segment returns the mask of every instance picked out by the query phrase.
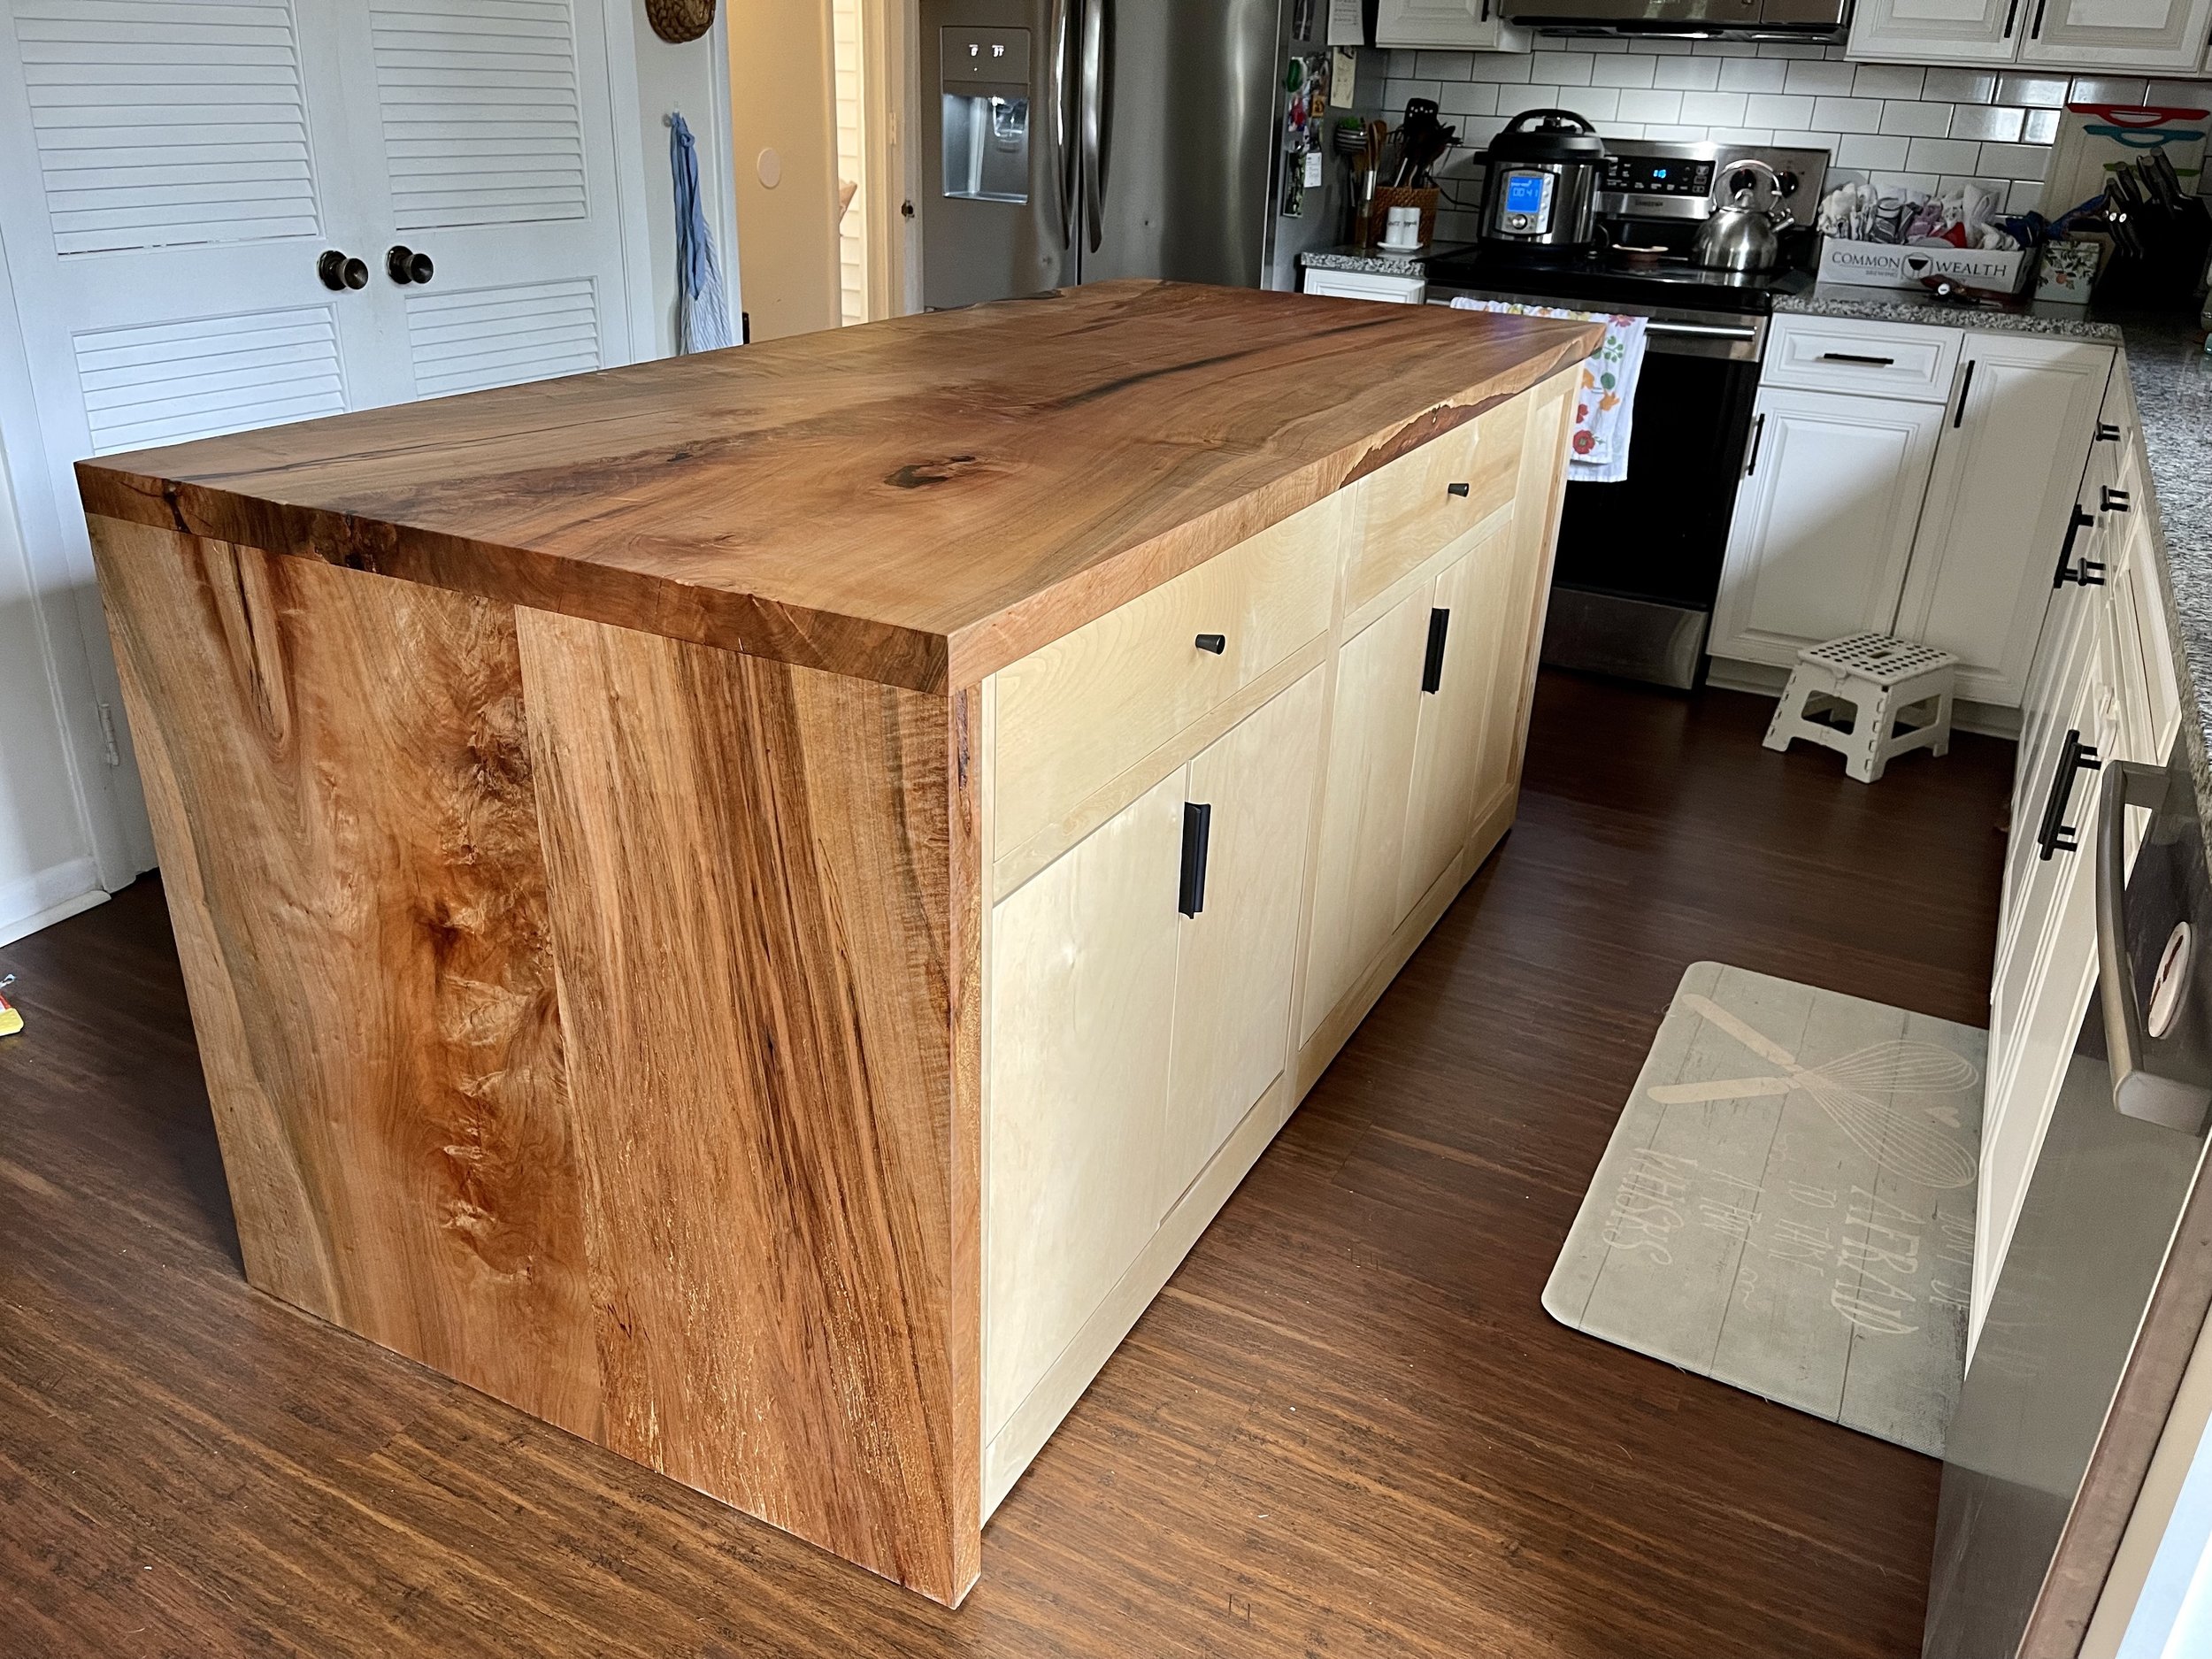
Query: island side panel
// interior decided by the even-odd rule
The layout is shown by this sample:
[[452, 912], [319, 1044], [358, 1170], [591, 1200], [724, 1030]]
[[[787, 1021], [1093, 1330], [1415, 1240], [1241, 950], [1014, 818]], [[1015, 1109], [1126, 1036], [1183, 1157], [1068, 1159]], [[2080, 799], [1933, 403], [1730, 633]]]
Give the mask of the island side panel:
[[249, 1279], [259, 1287], [578, 1433], [597, 1433], [599, 1400], [577, 1175], [512, 611], [507, 606], [95, 516], [94, 547]]
[[977, 1275], [968, 1217], [975, 1177], [954, 1124], [949, 706], [944, 698], [527, 609], [518, 618], [574, 1091], [609, 1447], [942, 1601], [957, 1602], [978, 1571], [979, 1432], [972, 1404]]

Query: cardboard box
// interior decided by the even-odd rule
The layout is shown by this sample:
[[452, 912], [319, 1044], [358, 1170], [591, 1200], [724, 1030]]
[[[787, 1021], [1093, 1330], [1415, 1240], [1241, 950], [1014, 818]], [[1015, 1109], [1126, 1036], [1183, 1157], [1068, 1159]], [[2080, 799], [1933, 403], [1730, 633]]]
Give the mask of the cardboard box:
[[1886, 244], [1824, 237], [1816, 275], [1821, 280], [1877, 287], [1912, 288], [1921, 287], [1924, 276], [1947, 276], [1970, 288], [2009, 293], [2018, 292], [2026, 283], [2035, 263], [2032, 252], [2024, 250], [1997, 252], [1939, 246]]

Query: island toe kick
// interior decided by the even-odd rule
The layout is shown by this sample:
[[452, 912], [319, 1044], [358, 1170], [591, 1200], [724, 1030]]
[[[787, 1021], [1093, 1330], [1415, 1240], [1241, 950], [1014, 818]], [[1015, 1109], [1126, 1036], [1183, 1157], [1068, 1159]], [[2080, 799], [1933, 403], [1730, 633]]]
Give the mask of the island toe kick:
[[[1585, 330], [1548, 323], [1492, 350], [1497, 377], [1440, 419], [1425, 393], [1374, 430], [1366, 465], [1332, 436], [1294, 506], [967, 680], [938, 691], [654, 631], [457, 578], [449, 541], [402, 580], [334, 557], [322, 541], [250, 546], [142, 484], [157, 456], [86, 480], [101, 579], [249, 1277], [256, 1286], [950, 1605], [980, 1572], [982, 1525], [1512, 818]], [[307, 523], [293, 500], [262, 522]]]

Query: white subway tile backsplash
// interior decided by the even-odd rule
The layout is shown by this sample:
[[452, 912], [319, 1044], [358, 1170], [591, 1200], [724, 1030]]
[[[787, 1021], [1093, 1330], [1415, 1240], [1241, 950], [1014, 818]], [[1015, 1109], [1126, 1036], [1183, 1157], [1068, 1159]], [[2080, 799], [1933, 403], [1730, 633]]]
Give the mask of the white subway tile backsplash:
[[1622, 93], [1619, 113], [1623, 119], [1649, 123], [1673, 123], [1680, 120], [1683, 94], [1678, 91], [1645, 88], [1624, 88]]
[[2067, 101], [2071, 88], [2068, 77], [2026, 73], [2004, 73], [2000, 76], [1995, 95], [1995, 101], [2008, 104], [2057, 109]]
[[1971, 173], [1979, 164], [1980, 146], [1970, 141], [1929, 137], [1915, 137], [1909, 141], [1907, 165], [1909, 170], [1936, 173]]
[[1945, 67], [1932, 67], [1925, 70], [1921, 96], [1931, 101], [1948, 101], [1955, 104], [1988, 103], [1995, 95], [1997, 75], [1990, 72]]
[[2072, 81], [2070, 101], [2123, 104], [2140, 104], [2146, 96], [2148, 82], [2143, 78], [2075, 76]]
[[1923, 96], [1924, 70], [1918, 66], [1881, 64], [1863, 64], [1855, 66], [1852, 91], [1855, 96], [1863, 98], [1887, 98], [1916, 99]]
[[1747, 57], [1724, 58], [1720, 61], [1718, 88], [1724, 90], [1778, 93], [1782, 90], [1788, 65], [1785, 62]]
[[1480, 53], [1473, 55], [1471, 77], [1474, 81], [1500, 84], [1526, 84], [1533, 81], [1534, 54]]
[[1822, 60], [1793, 62], [1787, 66], [1785, 92], [1798, 94], [1845, 96], [1851, 92], [1854, 81], [1854, 72], [1851, 65]]
[[1879, 129], [1884, 133], [1916, 137], [1941, 137], [1947, 134], [1954, 107], [1948, 104], [1885, 100]]
[[1632, 54], [1622, 57], [1599, 59], [1594, 63], [1592, 84], [1624, 88], [1650, 88], [1653, 84], [1655, 65], [1654, 59], [1647, 56]]
[[1792, 44], [1540, 37], [1532, 53], [1393, 50], [1382, 91], [1393, 116], [1414, 96], [1435, 99], [1463, 144], [1445, 170], [1461, 202], [1443, 213], [1440, 234], [1460, 240], [1474, 234], [1472, 169], [1481, 151], [1515, 113], [1558, 106], [1577, 111], [1612, 137], [1699, 140], [1828, 150], [1837, 167], [1869, 177], [1878, 189], [1932, 193], [1978, 183], [2015, 214], [2037, 205], [2062, 104], [2070, 100], [2212, 108], [2212, 81], [2149, 81], [2130, 78], [1847, 63], [1836, 50]]
[[1655, 65], [1654, 88], [1685, 90], [1709, 91], [1717, 88], [1721, 59], [1709, 57], [1688, 56], [1660, 58]]
[[1985, 142], [1980, 145], [1976, 167], [1982, 174], [2013, 180], [2042, 180], [2047, 170], [2050, 151], [2047, 146]]
[[1812, 118], [1814, 99], [1810, 96], [1766, 94], [1754, 94], [1747, 96], [1746, 119], [1752, 124], [1770, 126], [1776, 128], [1801, 128], [1809, 125]]
[[1682, 95], [1679, 120], [1710, 127], [1740, 126], [1746, 119], [1747, 95], [1734, 92], [1688, 91]]
[[1835, 157], [1837, 165], [1861, 172], [1901, 169], [1906, 165], [1909, 140], [1902, 136], [1879, 135], [1846, 135], [1839, 145]]
[[1970, 138], [2002, 143], [2016, 143], [2020, 138], [2026, 113], [2022, 108], [2002, 105], [1970, 105], [1953, 109], [1949, 135], [1957, 138]]
[[1444, 84], [1439, 101], [1442, 116], [1447, 119], [1496, 114], [1500, 88], [1494, 84], [1455, 81]]
[[1875, 134], [1879, 132], [1884, 104], [1881, 99], [1842, 96], [1821, 96], [1816, 98], [1812, 121], [1816, 127], [1845, 134]]

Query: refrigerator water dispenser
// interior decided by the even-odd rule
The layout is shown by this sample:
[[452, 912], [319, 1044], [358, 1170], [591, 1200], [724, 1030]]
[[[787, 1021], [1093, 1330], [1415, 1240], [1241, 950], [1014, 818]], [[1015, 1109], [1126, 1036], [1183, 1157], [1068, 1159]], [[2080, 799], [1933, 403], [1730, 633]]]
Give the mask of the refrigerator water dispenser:
[[1022, 28], [945, 27], [941, 31], [943, 194], [948, 197], [1019, 204], [1028, 201], [1030, 115], [1029, 30]]

